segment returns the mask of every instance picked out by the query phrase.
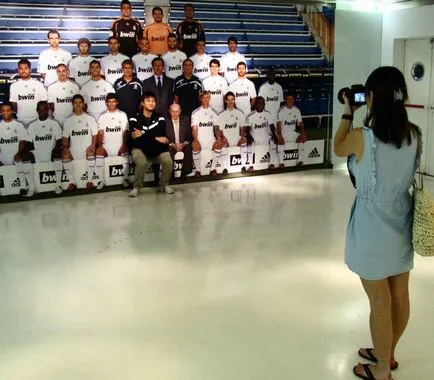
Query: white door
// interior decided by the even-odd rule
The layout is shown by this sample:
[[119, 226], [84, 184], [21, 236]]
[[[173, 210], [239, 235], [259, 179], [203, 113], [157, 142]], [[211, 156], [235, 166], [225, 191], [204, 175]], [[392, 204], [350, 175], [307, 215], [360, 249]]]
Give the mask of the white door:
[[409, 120], [421, 128], [423, 137], [423, 154], [421, 162], [421, 171], [434, 176], [434, 149], [430, 149], [433, 145], [434, 133], [433, 127], [434, 115], [433, 99], [434, 99], [433, 83], [434, 79], [433, 54], [433, 44], [431, 39], [427, 38], [426, 39], [408, 40], [404, 41], [404, 64], [403, 71], [408, 88], [409, 98], [407, 110], [408, 112]]

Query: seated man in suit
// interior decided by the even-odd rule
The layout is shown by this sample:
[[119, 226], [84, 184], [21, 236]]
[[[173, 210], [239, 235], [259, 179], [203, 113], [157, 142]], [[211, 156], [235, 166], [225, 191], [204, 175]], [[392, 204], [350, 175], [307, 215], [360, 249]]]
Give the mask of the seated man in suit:
[[184, 179], [185, 176], [192, 172], [192, 150], [191, 146], [192, 140], [191, 119], [187, 116], [181, 115], [181, 107], [177, 104], [172, 104], [170, 107], [170, 116], [166, 118], [166, 134], [169, 140], [169, 148], [174, 164], [174, 172], [175, 178], [179, 178]]

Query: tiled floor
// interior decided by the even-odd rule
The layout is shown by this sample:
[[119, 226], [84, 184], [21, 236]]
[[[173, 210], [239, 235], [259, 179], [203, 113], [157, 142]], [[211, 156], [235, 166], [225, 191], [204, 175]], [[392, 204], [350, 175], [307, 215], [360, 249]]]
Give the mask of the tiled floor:
[[[357, 347], [371, 344], [368, 329], [368, 302], [357, 277], [346, 268], [343, 262], [344, 239], [353, 191], [348, 179], [342, 172], [319, 171], [210, 182], [179, 187], [173, 196], [158, 194], [148, 188], [136, 199], [129, 199], [123, 191], [84, 196], [0, 205], [0, 380], [311, 380], [353, 379], [351, 368], [358, 360]], [[434, 337], [434, 259], [418, 258], [412, 276], [412, 318], [399, 350], [400, 367], [393, 379], [429, 380], [434, 376], [432, 356]], [[429, 188], [434, 189], [434, 182], [428, 182]]]

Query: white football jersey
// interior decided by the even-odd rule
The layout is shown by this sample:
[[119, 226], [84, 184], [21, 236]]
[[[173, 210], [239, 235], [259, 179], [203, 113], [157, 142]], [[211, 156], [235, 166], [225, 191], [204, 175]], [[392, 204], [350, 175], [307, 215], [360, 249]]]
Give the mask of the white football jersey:
[[230, 85], [234, 81], [238, 78], [237, 67], [239, 62], [244, 62], [247, 67], [247, 62], [244, 56], [238, 52], [232, 53], [233, 52], [228, 52], [222, 56], [219, 61], [220, 63], [220, 70], [224, 75], [225, 78]]
[[199, 78], [201, 80], [205, 79], [211, 75], [209, 66], [210, 62], [210, 61], [214, 58], [209, 55], [205, 53], [205, 54], [201, 55], [195, 54], [189, 58], [193, 61], [194, 67], [194, 69], [193, 74]]
[[153, 72], [152, 63], [153, 59], [157, 58], [158, 56], [150, 53], [146, 54], [138, 53], [132, 57], [137, 78], [141, 81], [143, 81], [147, 79], [152, 76], [153, 76]]
[[107, 152], [110, 157], [117, 156], [120, 147], [121, 147], [123, 140], [124, 131], [129, 130], [129, 126], [128, 119], [127, 115], [123, 111], [117, 110], [115, 112], [111, 112], [107, 111], [102, 114], [98, 120], [98, 130], [104, 132], [104, 141], [103, 145]]
[[28, 135], [26, 130], [21, 122], [14, 120], [8, 123], [3, 120], [0, 123], [0, 162], [4, 165], [12, 165], [14, 161], [14, 156], [18, 153], [19, 145], [19, 141], [28, 141]]
[[42, 82], [32, 78], [28, 80], [19, 80], [11, 84], [10, 91], [10, 102], [14, 102], [17, 103], [17, 119], [27, 125], [32, 121], [39, 117], [36, 108], [39, 101], [47, 101], [47, 92]]
[[97, 120], [100, 115], [107, 110], [106, 103], [106, 97], [108, 93], [116, 93], [113, 87], [110, 83], [103, 79], [96, 80], [98, 81], [90, 80], [84, 84], [81, 89], [80, 93], [84, 98], [87, 105], [87, 112], [91, 115]]
[[103, 57], [100, 61], [102, 73], [107, 81], [113, 86], [116, 80], [123, 76], [122, 63], [125, 59], [126, 60], [130, 58], [120, 53], [116, 55], [109, 54]]
[[272, 85], [267, 82], [260, 86], [259, 90], [258, 95], [264, 98], [265, 102], [265, 110], [269, 111], [273, 115], [276, 117], [282, 103], [284, 99], [282, 86], [276, 82]]
[[295, 106], [290, 107], [289, 109], [286, 105], [281, 107], [278, 112], [277, 121], [282, 123], [282, 134], [285, 140], [285, 141], [289, 141], [293, 139], [293, 134], [296, 130], [297, 125], [302, 122], [302, 118], [300, 110]]
[[47, 91], [48, 93], [48, 102], [54, 104], [54, 112], [53, 117], [62, 125], [66, 117], [72, 116], [72, 97], [80, 92], [79, 86], [75, 82], [69, 81], [62, 82], [58, 81], [49, 86]]
[[92, 61], [97, 59], [91, 56], [81, 57], [83, 56], [78, 56], [73, 58], [69, 64], [70, 76], [80, 87], [89, 80], [91, 75], [89, 66]]
[[271, 135], [270, 124], [274, 124], [274, 120], [272, 116], [269, 112], [264, 110], [263, 112], [254, 111], [247, 116], [246, 122], [249, 127], [250, 125], [250, 133], [253, 138], [256, 145], [268, 145], [270, 140]]
[[175, 52], [168, 52], [162, 56], [165, 66], [165, 75], [171, 78], [174, 79], [183, 74], [183, 61], [188, 58], [185, 53], [179, 50]]
[[210, 76], [204, 79], [202, 83], [204, 90], [210, 91], [211, 95], [211, 99], [210, 104], [214, 111], [218, 113], [222, 112], [224, 108], [224, 96], [228, 90], [228, 85], [226, 80], [222, 76], [219, 75], [215, 76]]
[[97, 135], [98, 127], [94, 117], [86, 113], [84, 113], [78, 116], [74, 114], [65, 120], [63, 128], [63, 137], [70, 139], [70, 148], [74, 159], [86, 159], [86, 149], [92, 144], [92, 136]]
[[244, 112], [245, 115], [248, 115], [251, 111], [251, 99], [256, 98], [257, 94], [256, 95], [256, 90], [253, 82], [246, 78], [241, 78], [243, 79], [238, 78], [237, 80], [232, 83], [229, 87], [229, 91], [233, 92], [235, 96], [235, 103], [237, 108]]
[[56, 120], [51, 119], [47, 119], [43, 121], [37, 119], [30, 124], [28, 128], [29, 141], [32, 141], [35, 148], [33, 152], [35, 157], [36, 162], [50, 162], [52, 150], [56, 146], [56, 141], [62, 139], [62, 130], [59, 124]]
[[198, 130], [198, 139], [201, 145], [202, 149], [212, 149], [212, 146], [215, 141], [214, 126], [218, 124], [218, 116], [210, 107], [206, 108], [200, 107], [192, 112], [191, 121], [192, 126], [197, 126]]
[[230, 147], [236, 147], [240, 139], [240, 132], [242, 127], [246, 125], [246, 120], [245, 116], [243, 112], [235, 108], [232, 110], [227, 109], [218, 115], [218, 124], [221, 131], [223, 131], [224, 135], [227, 139]]
[[38, 62], [38, 66], [37, 71], [42, 74], [46, 74], [44, 84], [47, 88], [51, 84], [57, 81], [58, 78], [57, 73], [57, 65], [64, 63], [67, 67], [72, 59], [72, 55], [68, 51], [61, 48], [54, 50], [49, 48], [42, 51], [39, 56]]

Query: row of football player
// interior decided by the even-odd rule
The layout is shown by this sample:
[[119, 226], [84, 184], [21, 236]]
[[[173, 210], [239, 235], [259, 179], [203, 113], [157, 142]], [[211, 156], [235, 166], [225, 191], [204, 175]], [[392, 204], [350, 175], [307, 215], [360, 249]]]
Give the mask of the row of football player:
[[[180, 117], [180, 106], [172, 103], [170, 115], [165, 121], [156, 111], [156, 96], [150, 92], [145, 93], [141, 100], [141, 110], [137, 116], [129, 120], [126, 114], [118, 109], [118, 101], [115, 93], [109, 93], [106, 98], [106, 112], [101, 115], [98, 121], [86, 112], [84, 99], [79, 93], [73, 96], [73, 115], [67, 118], [62, 129], [57, 121], [48, 117], [49, 110], [47, 101], [40, 101], [37, 105], [38, 119], [32, 122], [26, 131], [22, 123], [13, 119], [13, 109], [10, 103], [1, 104], [1, 114], [3, 119], [0, 125], [0, 165], [15, 165], [22, 186], [21, 193], [26, 196], [33, 196], [35, 192], [34, 174], [32, 163], [53, 161], [56, 174], [56, 193], [62, 193], [61, 182], [62, 173], [64, 169], [69, 181], [68, 192], [76, 189], [72, 160], [86, 159], [88, 166], [88, 188], [96, 187], [91, 178], [98, 178], [97, 189], [104, 187], [104, 157], [122, 156], [124, 168], [124, 185], [129, 187], [128, 178], [131, 147], [137, 174], [132, 193], [134, 197], [142, 186], [147, 162], [157, 162], [163, 165], [163, 173], [160, 183], [161, 189], [169, 194], [173, 191], [168, 185], [173, 165], [173, 157], [180, 152], [184, 157], [183, 176], [188, 175], [194, 168], [188, 163], [189, 159], [193, 159], [196, 177], [201, 175], [201, 149], [213, 150], [213, 162], [210, 175], [217, 175], [217, 166], [223, 169], [222, 174], [227, 174], [227, 147], [240, 147], [243, 168], [242, 172], [253, 171], [252, 161], [253, 145], [270, 145], [270, 169], [274, 169], [278, 164], [283, 169], [283, 146], [287, 143], [305, 143], [306, 137], [301, 119], [292, 110], [294, 96], [287, 96], [287, 105], [280, 110], [276, 130], [274, 117], [265, 109], [265, 100], [258, 96], [254, 110], [247, 117], [235, 107], [235, 95], [229, 91], [225, 96], [226, 110], [217, 115], [210, 106], [211, 94], [206, 90], [200, 95], [201, 106], [193, 112], [191, 119], [185, 116]], [[302, 163], [304, 149], [300, 146], [300, 159]], [[301, 127], [301, 134], [296, 132], [297, 122]], [[150, 140], [148, 136], [160, 132]], [[186, 130], [182, 131], [181, 126], [186, 126]], [[129, 136], [133, 137], [128, 144]]]
[[[168, 49], [166, 44], [168, 35], [175, 31], [169, 24], [163, 23], [164, 13], [162, 8], [157, 6], [152, 8], [153, 23], [147, 25], [144, 30], [141, 24], [137, 19], [132, 18], [132, 14], [131, 3], [127, 0], [123, 0], [120, 5], [121, 11], [121, 17], [113, 22], [111, 30], [111, 35], [120, 39], [121, 45], [121, 52], [131, 58], [138, 50], [138, 39], [143, 36], [148, 38], [151, 43], [150, 49], [153, 54], [162, 55], [166, 53]], [[184, 8], [185, 19], [179, 23], [175, 30], [179, 41], [178, 47], [189, 57], [195, 53], [195, 44], [198, 39], [205, 39], [205, 34], [204, 29], [201, 23], [195, 19], [195, 7], [191, 4], [186, 4]]]
[[[105, 78], [112, 84], [122, 75], [122, 62], [129, 58], [133, 60], [137, 76], [142, 81], [152, 76], [152, 60], [158, 56], [162, 57], [165, 62], [167, 76], [173, 79], [182, 74], [182, 63], [188, 56], [178, 48], [178, 43], [176, 34], [170, 32], [164, 40], [167, 45], [167, 53], [159, 55], [153, 54], [150, 49], [150, 40], [146, 37], [140, 37], [138, 41], [140, 52], [131, 57], [120, 53], [120, 39], [114, 36], [109, 37], [108, 42], [109, 54], [101, 58], [101, 64]], [[43, 50], [39, 56], [37, 70], [41, 75], [44, 81], [44, 85], [47, 87], [56, 81], [56, 70], [58, 63], [69, 66], [71, 76], [80, 87], [90, 79], [89, 62], [95, 59], [91, 54], [91, 42], [86, 38], [78, 39], [78, 55], [73, 58], [70, 52], [60, 47], [60, 33], [56, 30], [50, 30], [47, 35], [50, 47]], [[229, 84], [237, 78], [236, 71], [236, 65], [240, 62], [247, 63], [245, 56], [237, 51], [238, 42], [236, 38], [232, 36], [228, 38], [228, 51], [220, 58], [221, 68], [221, 73]], [[196, 53], [190, 57], [196, 66], [195, 73], [201, 80], [210, 75], [209, 68], [209, 63], [212, 57], [206, 53], [205, 40], [199, 37], [196, 42]]]
[[[134, 63], [128, 59], [121, 63], [122, 76], [116, 80], [114, 88], [110, 83], [103, 79], [100, 61], [93, 60], [89, 64], [88, 70], [91, 74], [91, 78], [80, 89], [78, 85], [69, 79], [69, 70], [65, 64], [59, 64], [56, 69], [58, 80], [46, 89], [41, 82], [31, 78], [31, 63], [26, 59], [19, 60], [18, 69], [20, 79], [11, 85], [9, 99], [13, 106], [19, 121], [23, 122], [26, 126], [37, 117], [36, 108], [37, 101], [48, 100], [55, 119], [61, 124], [72, 112], [71, 101], [74, 94], [81, 93], [87, 105], [87, 111], [97, 119], [101, 113], [105, 111], [105, 98], [109, 92], [117, 92], [120, 104], [120, 109], [130, 117], [136, 114], [138, 110], [142, 94], [148, 90], [156, 93], [158, 102], [157, 111], [166, 116], [170, 105], [174, 101], [180, 104], [185, 115], [190, 116], [193, 110], [199, 106], [199, 95], [202, 90], [208, 90], [211, 94], [211, 107], [218, 113], [222, 112], [224, 107], [223, 97], [226, 92], [230, 91], [234, 93], [236, 98], [236, 106], [247, 115], [250, 111], [257, 95], [254, 83], [246, 78], [247, 70], [245, 62], [239, 62], [236, 67], [238, 79], [228, 85], [225, 79], [219, 74], [220, 62], [213, 58], [209, 63], [211, 75], [202, 81], [194, 75], [194, 63], [189, 59], [184, 60], [182, 64], [182, 75], [173, 80], [164, 75], [164, 62], [161, 58], [157, 57], [151, 61], [152, 76], [142, 82], [133, 73]], [[283, 101], [283, 89], [275, 80], [274, 72], [270, 70], [267, 81], [259, 88], [259, 93], [266, 101], [266, 109], [277, 117], [277, 113]], [[295, 105], [294, 112], [299, 112]]]

